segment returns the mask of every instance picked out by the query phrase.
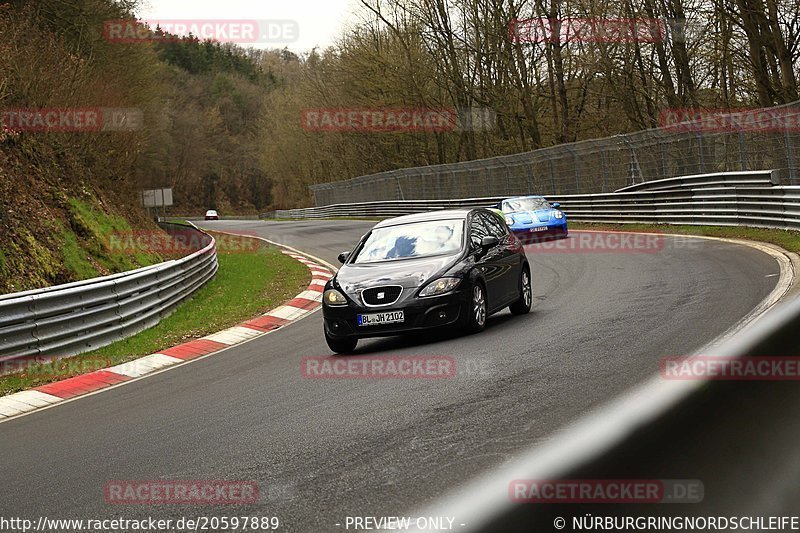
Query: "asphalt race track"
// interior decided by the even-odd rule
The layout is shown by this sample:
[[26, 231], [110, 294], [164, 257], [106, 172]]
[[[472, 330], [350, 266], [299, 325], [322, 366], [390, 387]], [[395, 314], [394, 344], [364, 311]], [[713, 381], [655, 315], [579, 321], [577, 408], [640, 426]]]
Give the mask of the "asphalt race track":
[[[662, 248], [650, 253], [567, 253], [533, 249], [528, 253], [533, 269], [535, 305], [531, 314], [514, 318], [507, 310], [491, 318], [484, 333], [464, 337], [446, 333], [411, 339], [375, 339], [360, 342], [359, 353], [374, 355], [447, 355], [457, 359], [457, 376], [439, 380], [314, 380], [301, 377], [300, 362], [304, 356], [330, 356], [323, 338], [320, 312], [260, 339], [152, 377], [0, 424], [0, 516], [78, 518], [212, 516], [279, 516], [284, 532], [342, 531], [346, 516], [394, 516], [417, 508], [484, 471], [502, 463], [519, 450], [546, 439], [592, 407], [657, 374], [659, 358], [694, 352], [727, 330], [765, 298], [777, 282], [778, 264], [772, 257], [748, 247], [681, 237], [666, 237]], [[187, 480], [197, 479], [254, 480], [260, 485], [260, 503], [244, 507], [107, 505], [102, 490], [110, 480], [150, 480], [154, 479]], [[335, 264], [338, 252], [348, 249], [372, 224], [359, 221], [254, 222], [224, 221], [201, 224], [205, 228], [250, 232], [310, 253]]]

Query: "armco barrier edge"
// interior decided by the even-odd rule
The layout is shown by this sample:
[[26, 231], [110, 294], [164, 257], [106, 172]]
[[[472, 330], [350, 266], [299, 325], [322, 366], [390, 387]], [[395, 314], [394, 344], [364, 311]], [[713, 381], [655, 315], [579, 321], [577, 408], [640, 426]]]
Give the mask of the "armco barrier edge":
[[0, 361], [29, 356], [57, 357], [77, 354], [99, 348], [153, 326], [174, 310], [177, 305], [214, 277], [218, 268], [215, 239], [195, 228], [203, 237], [203, 247], [186, 257], [123, 273], [57, 286], [0, 296]]
[[[776, 172], [760, 171], [718, 173], [667, 179], [649, 183], [657, 188], [594, 194], [547, 196], [548, 201], [560, 203], [569, 220], [587, 222], [745, 226], [791, 229], [800, 229], [800, 186], [777, 186]], [[339, 217], [390, 217], [432, 210], [496, 205], [504, 197], [491, 196], [487, 197], [440, 200], [391, 201], [354, 204], [340, 204], [300, 209], [276, 211], [273, 216], [280, 219], [303, 218], [313, 219]], [[528, 191], [519, 191], [519, 195], [532, 194]]]

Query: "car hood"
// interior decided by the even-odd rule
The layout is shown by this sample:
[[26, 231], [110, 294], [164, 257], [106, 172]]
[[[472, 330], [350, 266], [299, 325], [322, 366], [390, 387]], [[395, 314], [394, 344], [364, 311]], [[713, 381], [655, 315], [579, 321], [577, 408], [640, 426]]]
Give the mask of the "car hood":
[[512, 218], [515, 224], [535, 224], [549, 222], [554, 218], [556, 210], [550, 209], [541, 209], [543, 210], [527, 211], [518, 211], [505, 215]]
[[361, 290], [371, 287], [390, 285], [399, 285], [406, 289], [412, 289], [422, 286], [432, 279], [439, 276], [445, 272], [458, 261], [460, 254], [454, 254], [425, 258], [409, 259], [362, 264], [344, 264], [336, 275], [336, 279], [340, 287], [347, 293], [351, 295], [358, 294]]

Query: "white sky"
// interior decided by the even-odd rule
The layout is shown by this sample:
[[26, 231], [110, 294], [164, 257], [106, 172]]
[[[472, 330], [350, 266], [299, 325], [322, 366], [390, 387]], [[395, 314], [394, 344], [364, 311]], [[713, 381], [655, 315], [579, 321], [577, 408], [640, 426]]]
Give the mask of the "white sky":
[[296, 42], [271, 45], [254, 45], [258, 47], [279, 48], [287, 47], [297, 53], [309, 51], [315, 46], [324, 47], [332, 45], [335, 39], [341, 34], [347, 23], [356, 22], [354, 11], [359, 4], [358, 0], [142, 0], [141, 6], [136, 14], [139, 19], [196, 20], [295, 20], [299, 25], [299, 37]]

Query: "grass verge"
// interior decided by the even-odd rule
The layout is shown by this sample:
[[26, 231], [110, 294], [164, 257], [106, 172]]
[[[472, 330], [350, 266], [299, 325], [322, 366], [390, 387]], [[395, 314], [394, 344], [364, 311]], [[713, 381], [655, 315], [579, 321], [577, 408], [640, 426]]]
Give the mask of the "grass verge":
[[569, 222], [570, 230], [600, 230], [623, 231], [647, 231], [688, 235], [695, 235], [748, 240], [771, 243], [791, 252], [800, 253], [800, 232], [788, 230], [741, 227], [724, 227], [710, 226], [676, 225], [618, 224], [590, 223], [583, 223]]
[[[123, 217], [109, 215], [87, 203], [75, 198], [71, 198], [67, 200], [70, 229], [62, 228], [63, 238], [68, 244], [64, 249], [66, 267], [71, 270], [77, 279], [88, 279], [102, 274], [121, 272], [155, 264], [164, 260], [158, 254], [150, 253], [146, 249], [126, 250], [115, 250], [110, 236], [119, 235], [130, 235], [134, 233], [128, 222]], [[92, 262], [86, 258], [91, 256]]]
[[277, 248], [258, 241], [259, 247], [244, 254], [241, 250], [218, 250], [219, 270], [215, 278], [195, 293], [191, 299], [185, 302], [171, 315], [154, 327], [95, 351], [49, 363], [30, 363], [23, 371], [0, 377], [0, 396], [126, 362], [227, 328], [264, 313], [290, 299], [307, 287], [310, 275], [306, 266], [283, 254]]

